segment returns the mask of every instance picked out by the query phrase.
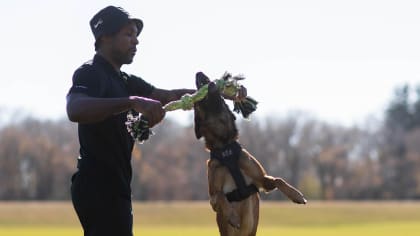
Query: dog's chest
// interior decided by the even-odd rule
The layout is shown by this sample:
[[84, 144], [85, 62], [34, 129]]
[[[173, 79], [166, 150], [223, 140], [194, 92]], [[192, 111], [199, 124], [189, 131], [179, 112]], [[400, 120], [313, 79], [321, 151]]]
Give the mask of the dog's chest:
[[[233, 190], [237, 189], [237, 187], [234, 180], [232, 176], [226, 167], [221, 166], [218, 168], [223, 168], [225, 169], [224, 173], [224, 177], [223, 192], [226, 193], [232, 192]], [[241, 169], [241, 172], [244, 178], [247, 185], [251, 184], [252, 182], [251, 178], [245, 175], [245, 174]]]

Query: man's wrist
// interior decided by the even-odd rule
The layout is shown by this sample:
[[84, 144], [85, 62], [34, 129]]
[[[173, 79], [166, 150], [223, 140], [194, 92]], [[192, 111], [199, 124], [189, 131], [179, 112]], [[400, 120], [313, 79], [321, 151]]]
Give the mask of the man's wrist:
[[174, 94], [174, 99], [172, 100], [179, 100], [183, 95], [188, 94], [192, 94], [197, 90], [187, 89], [176, 89], [178, 90], [173, 90]]

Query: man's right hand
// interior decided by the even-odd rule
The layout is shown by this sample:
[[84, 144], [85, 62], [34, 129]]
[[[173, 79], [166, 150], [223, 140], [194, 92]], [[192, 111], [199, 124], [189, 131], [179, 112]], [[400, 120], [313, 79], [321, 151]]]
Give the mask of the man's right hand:
[[147, 98], [134, 96], [131, 96], [130, 99], [132, 103], [132, 108], [146, 117], [149, 123], [149, 127], [152, 127], [157, 124], [163, 119], [165, 115], [165, 111], [162, 107], [162, 105], [159, 101]]

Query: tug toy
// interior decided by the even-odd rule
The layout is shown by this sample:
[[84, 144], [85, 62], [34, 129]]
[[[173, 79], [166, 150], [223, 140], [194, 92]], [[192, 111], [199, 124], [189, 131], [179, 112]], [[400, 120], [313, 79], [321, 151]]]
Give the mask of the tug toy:
[[[140, 143], [142, 143], [154, 134], [149, 127], [147, 118], [143, 115], [134, 115], [130, 110], [127, 115], [127, 122], [125, 123], [128, 131], [133, 138]], [[193, 109], [195, 103], [200, 101], [206, 97], [208, 92], [208, 84], [206, 84], [193, 94], [186, 94], [182, 96], [180, 100], [170, 102], [163, 107], [164, 111], [185, 110], [189, 110]], [[233, 76], [226, 72], [221, 78], [213, 81], [221, 93], [227, 97], [236, 97], [238, 92], [241, 88], [241, 85], [237, 82], [246, 78], [239, 76]], [[234, 112], [241, 113], [244, 118], [248, 118], [250, 114], [256, 110], [258, 101], [248, 96], [243, 99], [234, 101]]]

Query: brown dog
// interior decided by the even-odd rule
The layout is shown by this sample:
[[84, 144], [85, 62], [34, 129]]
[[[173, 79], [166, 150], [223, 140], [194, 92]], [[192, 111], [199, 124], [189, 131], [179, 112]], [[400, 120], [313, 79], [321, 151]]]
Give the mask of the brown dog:
[[291, 200], [296, 203], [305, 204], [306, 200], [300, 191], [290, 185], [281, 178], [269, 176], [259, 162], [238, 143], [238, 131], [235, 124], [235, 117], [227, 105], [214, 83], [209, 81], [209, 78], [200, 72], [196, 74], [196, 81], [197, 89], [201, 88], [203, 85], [208, 84], [208, 93], [206, 98], [195, 104], [194, 109], [195, 132], [198, 140], [204, 136], [206, 148], [211, 152], [211, 159], [207, 162], [208, 170], [208, 180], [210, 203], [213, 209], [217, 214], [217, 222], [221, 236], [249, 236], [256, 235], [259, 215], [259, 189], [268, 192], [277, 188]]

